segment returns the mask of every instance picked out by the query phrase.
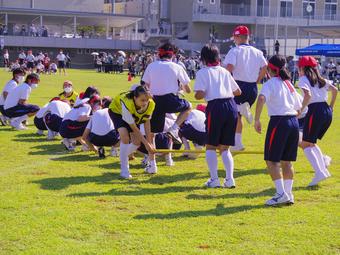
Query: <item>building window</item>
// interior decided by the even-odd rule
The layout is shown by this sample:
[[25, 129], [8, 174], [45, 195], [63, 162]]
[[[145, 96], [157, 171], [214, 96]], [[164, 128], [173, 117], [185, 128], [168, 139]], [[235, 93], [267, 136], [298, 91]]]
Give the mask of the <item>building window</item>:
[[281, 0], [280, 3], [280, 17], [292, 17], [292, 9], [293, 4], [292, 0], [284, 0], [286, 1]]
[[201, 4], [203, 3], [203, 0], [197, 0], [198, 3]]
[[111, 0], [104, 0], [104, 4], [111, 4]]
[[257, 16], [264, 17], [268, 17], [269, 15], [269, 0], [257, 0]]
[[306, 18], [310, 18], [314, 19], [315, 12], [315, 8], [316, 2], [315, 0], [303, 0], [303, 17]]
[[215, 4], [217, 2], [214, 0], [210, 0], [210, 4]]
[[337, 0], [325, 0], [325, 19], [331, 20], [335, 20], [336, 19], [337, 9]]

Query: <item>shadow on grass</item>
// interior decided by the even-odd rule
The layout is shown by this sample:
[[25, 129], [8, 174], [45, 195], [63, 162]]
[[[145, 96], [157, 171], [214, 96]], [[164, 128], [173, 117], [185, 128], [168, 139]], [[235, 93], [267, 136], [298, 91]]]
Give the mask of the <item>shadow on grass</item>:
[[252, 210], [265, 208], [265, 206], [263, 205], [247, 205], [230, 207], [226, 207], [225, 208], [223, 204], [218, 204], [217, 203], [216, 208], [207, 210], [200, 210], [196, 211], [192, 210], [177, 212], [173, 213], [169, 213], [161, 214], [163, 213], [148, 214], [144, 214], [135, 216], [134, 219], [139, 219], [143, 220], [148, 219], [166, 219], [189, 218], [199, 217], [210, 216], [220, 216], [233, 214], [241, 212], [246, 212]]
[[[35, 133], [22, 133], [18, 134], [14, 137], [21, 138], [30, 138], [34, 137], [41, 138], [45, 138], [47, 137], [43, 135], [39, 135]], [[47, 132], [46, 130], [45, 133]]]
[[39, 184], [41, 188], [41, 189], [48, 190], [61, 190], [66, 188], [72, 185], [78, 185], [88, 183], [97, 183], [99, 184], [110, 183], [112, 180], [120, 178], [118, 173], [112, 173], [106, 172], [108, 173], [104, 173], [100, 176], [85, 176], [67, 177], [53, 178], [49, 178], [33, 181], [30, 183]]
[[40, 151], [31, 151], [27, 153], [30, 155], [61, 155], [66, 154], [68, 153], [61, 144], [42, 144], [40, 145], [39, 145], [31, 147], [33, 149], [37, 149]]
[[86, 162], [97, 161], [100, 159], [95, 155], [86, 155], [78, 154], [82, 152], [78, 151], [80, 152], [71, 152], [71, 154], [67, 153], [69, 154], [60, 157], [54, 158], [53, 158], [50, 160], [57, 161], [76, 162]]
[[194, 186], [170, 186], [172, 187], [156, 188], [142, 188], [138, 187], [133, 190], [123, 190], [113, 189], [107, 192], [96, 192], [82, 193], [78, 193], [67, 195], [70, 197], [82, 197], [103, 196], [135, 196], [154, 195], [158, 195], [171, 193], [190, 192], [197, 190], [200, 190], [205, 188]]
[[12, 139], [13, 141], [20, 142], [27, 142], [31, 143], [30, 142], [34, 143], [34, 142], [38, 143], [39, 141], [39, 143], [46, 142], [44, 143], [49, 142], [51, 141], [48, 141], [45, 137], [39, 136], [35, 137], [29, 138], [20, 138], [20, 139], [18, 138]]
[[12, 131], [17, 131], [12, 128], [13, 127], [8, 127], [0, 126], [0, 131], [7, 131], [5, 132]]

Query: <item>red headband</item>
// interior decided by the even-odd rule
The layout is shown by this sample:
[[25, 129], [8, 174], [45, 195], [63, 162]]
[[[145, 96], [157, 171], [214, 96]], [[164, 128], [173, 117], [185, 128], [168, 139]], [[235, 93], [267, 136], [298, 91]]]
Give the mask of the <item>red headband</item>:
[[170, 56], [174, 55], [174, 51], [172, 50], [165, 50], [161, 48], [159, 48], [158, 51], [160, 57], [167, 55], [172, 55]]
[[220, 63], [218, 60], [217, 62], [207, 63], [207, 65], [208, 67], [212, 67], [220, 65]]
[[280, 68], [276, 66], [269, 62], [268, 65], [269, 68], [276, 72], [277, 76], [279, 74]]

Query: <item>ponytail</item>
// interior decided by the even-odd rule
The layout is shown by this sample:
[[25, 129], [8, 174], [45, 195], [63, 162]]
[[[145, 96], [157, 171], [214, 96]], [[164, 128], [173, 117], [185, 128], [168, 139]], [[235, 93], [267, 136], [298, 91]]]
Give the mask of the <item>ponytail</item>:
[[290, 80], [291, 78], [290, 74], [288, 70], [285, 65], [286, 65], [286, 60], [283, 56], [279, 55], [273, 55], [269, 60], [268, 67], [279, 77], [284, 81], [286, 80]]
[[326, 80], [322, 77], [318, 69], [314, 67], [306, 66], [305, 66], [303, 70], [305, 75], [309, 81], [310, 84], [313, 88], [317, 83], [319, 87], [319, 88], [323, 88], [326, 84]]
[[133, 99], [134, 97], [138, 97], [143, 94], [145, 94], [149, 97], [151, 97], [151, 96], [148, 89], [144, 86], [140, 85], [136, 87], [132, 90], [127, 93], [126, 97], [129, 99]]

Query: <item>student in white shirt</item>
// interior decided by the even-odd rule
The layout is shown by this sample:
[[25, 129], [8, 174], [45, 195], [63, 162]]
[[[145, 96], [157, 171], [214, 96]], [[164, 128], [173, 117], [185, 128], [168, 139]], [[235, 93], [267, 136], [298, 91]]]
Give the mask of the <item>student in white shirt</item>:
[[205, 66], [197, 72], [194, 88], [195, 94], [195, 98], [199, 100], [204, 98], [208, 104], [206, 108], [206, 131], [207, 135], [206, 150], [206, 160], [210, 173], [210, 179], [206, 182], [206, 186], [210, 188], [220, 187], [220, 183], [218, 175], [218, 167], [217, 169], [218, 160], [216, 150], [219, 149], [225, 169], [226, 175], [224, 182], [224, 187], [229, 188], [235, 188], [235, 182], [233, 174], [234, 168], [234, 162], [229, 147], [235, 145], [235, 134], [237, 122], [237, 107], [233, 97], [241, 94], [241, 90], [229, 72], [224, 68], [220, 66], [220, 59], [218, 47], [211, 45], [205, 45], [201, 51], [201, 57], [202, 61]]
[[64, 53], [63, 55], [63, 50], [60, 50], [59, 53], [56, 58], [58, 62], [59, 75], [60, 73], [61, 75], [61, 70], [63, 70], [64, 75], [66, 75], [65, 64], [66, 59], [66, 55]]
[[105, 151], [104, 146], [111, 147], [111, 156], [118, 156], [117, 147], [119, 147], [119, 133], [115, 128], [108, 111], [108, 108], [112, 101], [112, 99], [108, 97], [104, 97], [100, 105], [97, 106], [98, 110], [94, 111], [94, 113], [91, 117], [90, 121], [89, 121], [83, 134], [83, 139], [86, 143], [88, 145], [89, 149], [94, 151], [98, 153], [100, 158], [105, 158]]
[[32, 105], [27, 103], [29, 96], [32, 90], [33, 89], [37, 88], [40, 81], [39, 75], [35, 73], [30, 73], [26, 78], [25, 82], [14, 89], [9, 93], [5, 101], [4, 106], [5, 115], [11, 118], [10, 123], [13, 128], [19, 130], [28, 129], [21, 123], [29, 117], [34, 116], [38, 112], [40, 108], [36, 105]]
[[260, 117], [264, 104], [267, 104], [268, 112], [270, 119], [268, 126], [265, 143], [265, 148], [264, 159], [272, 179], [275, 184], [276, 190], [276, 194], [265, 203], [269, 206], [281, 204], [294, 204], [294, 197], [292, 193], [293, 179], [293, 172], [292, 161], [296, 161], [299, 138], [299, 126], [297, 116], [301, 111], [302, 105], [297, 92], [291, 83], [289, 71], [285, 67], [286, 61], [284, 57], [279, 55], [275, 55], [269, 60], [268, 69], [271, 77], [263, 86], [258, 99], [256, 107], [255, 124], [255, 131], [261, 134], [261, 126]]
[[[303, 135], [300, 147], [304, 148], [304, 153], [315, 171], [315, 174], [313, 179], [309, 186], [313, 186], [317, 185], [321, 181], [331, 176], [328, 170], [327, 156], [325, 157], [317, 144], [317, 140], [322, 138], [330, 126], [332, 121], [332, 117], [337, 94], [337, 88], [332, 85], [330, 81], [323, 78], [317, 68], [317, 62], [312, 56], [305, 56], [300, 58], [298, 64], [300, 77], [298, 85], [304, 94], [303, 107], [308, 107], [308, 111], [305, 120], [303, 128]], [[327, 102], [328, 98], [328, 91], [331, 91], [332, 97], [329, 105]]]
[[34, 65], [35, 57], [30, 49], [27, 53], [26, 59], [25, 59], [27, 63], [27, 67], [29, 72], [32, 72], [34, 68]]
[[74, 140], [79, 141], [83, 146], [83, 150], [87, 150], [87, 146], [85, 142], [82, 138], [82, 136], [89, 121], [91, 113], [95, 105], [100, 101], [99, 92], [95, 87], [89, 86], [85, 92], [80, 94], [78, 98], [70, 112], [65, 115], [59, 130], [60, 135], [64, 138], [63, 141], [66, 149], [72, 151], [75, 149], [74, 144]]
[[237, 47], [232, 48], [225, 57], [223, 64], [233, 75], [233, 77], [239, 86], [242, 92], [240, 96], [235, 96], [235, 102], [237, 103], [239, 115], [235, 139], [235, 145], [231, 150], [237, 151], [244, 150], [244, 147], [242, 143], [242, 131], [243, 127], [242, 116], [244, 116], [250, 125], [253, 119], [250, 108], [256, 100], [258, 91], [257, 87], [257, 83], [260, 83], [266, 74], [266, 67], [267, 63], [262, 52], [254, 47], [249, 45], [250, 30], [245, 26], [237, 26], [233, 33], [233, 39]]
[[[182, 87], [186, 93], [190, 93], [191, 89], [189, 85], [190, 80], [185, 70], [179, 65], [171, 61], [175, 54], [175, 46], [169, 43], [164, 43], [159, 49], [159, 54], [160, 60], [149, 64], [144, 73], [142, 80], [148, 88], [149, 88], [156, 106], [151, 119], [151, 133], [162, 133], [163, 131], [166, 113], [179, 113], [178, 117], [175, 123], [167, 132], [174, 140], [174, 142], [181, 143], [178, 133], [179, 128], [191, 111], [191, 105], [186, 99], [182, 99], [178, 96], [178, 92]], [[146, 171], [150, 172], [157, 172], [157, 167], [154, 155], [150, 155], [150, 164]]]
[[18, 84], [20, 84], [24, 81], [25, 77], [25, 72], [23, 69], [19, 68], [17, 69], [15, 69], [12, 73], [12, 78], [11, 80], [7, 82], [5, 86], [1, 92], [0, 97], [0, 113], [1, 113], [0, 117], [0, 121], [2, 125], [6, 125], [7, 123], [8, 118], [5, 113], [4, 108], [4, 104], [8, 94], [16, 88]]

